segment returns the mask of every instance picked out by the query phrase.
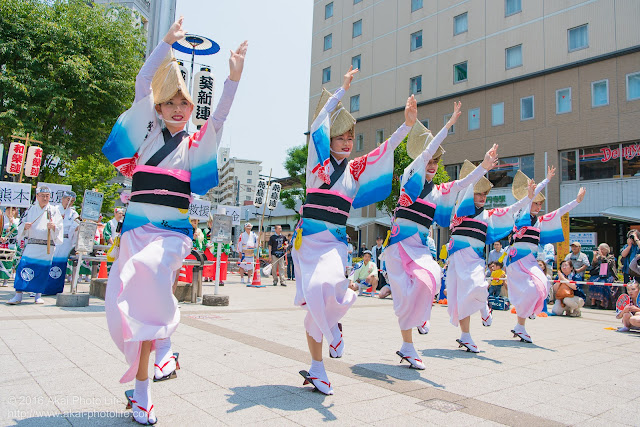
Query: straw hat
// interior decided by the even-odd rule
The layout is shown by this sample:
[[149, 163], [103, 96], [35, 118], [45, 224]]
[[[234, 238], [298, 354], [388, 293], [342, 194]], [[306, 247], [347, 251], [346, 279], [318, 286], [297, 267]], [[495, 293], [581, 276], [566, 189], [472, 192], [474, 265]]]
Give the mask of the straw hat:
[[[478, 182], [474, 186], [474, 193], [488, 193], [494, 185], [485, 177], [487, 176], [482, 176]], [[476, 167], [470, 161], [465, 159], [464, 163], [460, 171], [460, 179], [464, 178], [472, 172]]]
[[[522, 171], [518, 170], [514, 178], [512, 185], [512, 194], [518, 201], [528, 196], [528, 183], [530, 178], [525, 174]], [[532, 202], [539, 203], [545, 201], [545, 197], [542, 193], [538, 193], [534, 198]]]
[[[416, 121], [409, 133], [406, 146], [407, 153], [411, 159], [415, 159], [426, 149], [428, 145], [434, 138], [430, 130], [425, 127], [420, 121]], [[445, 151], [440, 145], [432, 158], [438, 161], [445, 152]]]
[[170, 52], [158, 68], [153, 77], [151, 85], [154, 98], [154, 104], [161, 104], [171, 99], [179, 90], [190, 104], [194, 105], [184, 80], [180, 71], [175, 57]]
[[[330, 112], [330, 138], [332, 138], [343, 134], [348, 131], [354, 132], [356, 120], [344, 107], [340, 101], [333, 111]], [[315, 120], [324, 106], [331, 96], [330, 92], [323, 88], [322, 93], [315, 112], [313, 121]]]

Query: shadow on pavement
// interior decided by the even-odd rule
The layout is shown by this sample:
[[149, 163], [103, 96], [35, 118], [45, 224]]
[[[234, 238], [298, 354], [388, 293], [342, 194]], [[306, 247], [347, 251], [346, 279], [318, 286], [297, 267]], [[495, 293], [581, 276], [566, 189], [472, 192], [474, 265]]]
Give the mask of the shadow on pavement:
[[[314, 394], [314, 399], [317, 403], [310, 400], [292, 398], [300, 395], [301, 389], [297, 387], [282, 385], [261, 385], [259, 386], [251, 386], [233, 387], [229, 389], [234, 395], [227, 395], [228, 402], [237, 405], [226, 412], [235, 412], [255, 406], [262, 405], [268, 408], [284, 410], [285, 411], [297, 412], [309, 409], [313, 409], [323, 416], [323, 421], [333, 421], [337, 420], [336, 416], [329, 410], [334, 405], [324, 406], [321, 403], [325, 397], [322, 393], [310, 391], [312, 387], [308, 386], [309, 392]], [[289, 395], [273, 395], [274, 386], [291, 394]]]
[[528, 343], [524, 342], [514, 339], [509, 339], [507, 340], [485, 340], [486, 343], [495, 347], [508, 348], [534, 348], [549, 351], [556, 352], [557, 350], [547, 348], [539, 346], [533, 343]]
[[[376, 380], [392, 384], [396, 382], [396, 380], [405, 381], [410, 381], [419, 380], [437, 388], [444, 388], [444, 386], [429, 380], [423, 376], [420, 370], [412, 369], [408, 365], [402, 366], [396, 366], [378, 363], [365, 363], [351, 366], [352, 373], [358, 376]], [[424, 374], [426, 376], [426, 370]]]
[[439, 349], [426, 349], [421, 352], [424, 357], [428, 357], [444, 359], [448, 360], [459, 359], [477, 359], [492, 362], [498, 364], [502, 364], [501, 361], [483, 356], [479, 353], [473, 353], [466, 351], [462, 349]]

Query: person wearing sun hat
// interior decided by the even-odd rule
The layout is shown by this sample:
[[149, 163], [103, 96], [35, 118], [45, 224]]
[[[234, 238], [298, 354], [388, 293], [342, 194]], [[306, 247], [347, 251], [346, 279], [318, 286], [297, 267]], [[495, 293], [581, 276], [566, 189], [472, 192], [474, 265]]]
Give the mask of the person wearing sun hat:
[[346, 224], [351, 207], [359, 208], [382, 200], [390, 194], [393, 175], [394, 151], [408, 133], [417, 119], [417, 106], [414, 96], [408, 98], [405, 107], [405, 121], [390, 138], [365, 156], [349, 160], [353, 147], [355, 119], [342, 105], [340, 101], [358, 70], [351, 67], [344, 76], [343, 85], [332, 95], [323, 89], [311, 127], [306, 172], [306, 199], [301, 211], [301, 219], [296, 227], [293, 239], [294, 245], [292, 256], [295, 268], [296, 286], [295, 305], [308, 311], [304, 323], [312, 363], [309, 371], [300, 371], [305, 384], [310, 383], [323, 394], [334, 394], [322, 361], [322, 342], [326, 336], [331, 357], [341, 357], [344, 349], [340, 320], [346, 313], [357, 297], [345, 275], [347, 252]]
[[[529, 201], [517, 218], [512, 236], [512, 243], [508, 251], [506, 272], [508, 278], [507, 283], [510, 302], [514, 305], [517, 315], [517, 323], [511, 332], [523, 341], [531, 343], [532, 339], [525, 329], [525, 322], [527, 318], [533, 318], [545, 308], [545, 301], [549, 291], [549, 282], [537, 263], [537, 254], [540, 244], [553, 243], [564, 240], [560, 217], [574, 208], [584, 199], [585, 189], [581, 188], [578, 193], [576, 199], [556, 210], [538, 217], [546, 197], [540, 192], [555, 175], [555, 167], [549, 167], [546, 179], [536, 186], [534, 199]], [[533, 181], [519, 170], [513, 180], [512, 193], [517, 200], [526, 200], [527, 188]]]
[[217, 153], [224, 123], [231, 107], [243, 69], [247, 46], [246, 41], [235, 51], [230, 52], [229, 75], [217, 106], [200, 130], [190, 136], [184, 129], [193, 111], [194, 105], [171, 49], [172, 44], [184, 38], [186, 34], [180, 17], [145, 61], [136, 78], [134, 104], [118, 118], [102, 150], [106, 157], [125, 177], [132, 177], [132, 189], [130, 195], [120, 198], [129, 203], [121, 230], [119, 255], [110, 271], [105, 300], [105, 309], [111, 337], [125, 356], [128, 368], [120, 380], [123, 384], [135, 380], [134, 396], [126, 395], [133, 409], [133, 417], [137, 422], [153, 424], [157, 421], [153, 408], [147, 371], [151, 351], [155, 350], [154, 381], [174, 378], [178, 363], [171, 349], [170, 337], [178, 326], [180, 319], [177, 301], [172, 292], [172, 285], [184, 259], [191, 252], [193, 229], [188, 220], [192, 193], [202, 195], [218, 184]]
[[43, 185], [36, 189], [36, 202], [29, 207], [21, 219], [18, 229], [18, 239], [27, 238], [27, 243], [16, 269], [14, 286], [16, 293], [6, 304], [15, 305], [22, 303], [23, 292], [35, 292], [35, 304], [43, 304], [42, 294], [46, 294], [55, 248], [63, 242], [63, 220], [58, 209], [50, 204], [51, 189]]
[[[445, 282], [447, 291], [448, 311], [451, 323], [461, 328], [461, 338], [456, 340], [460, 347], [465, 347], [469, 352], [478, 353], [478, 348], [470, 334], [470, 316], [480, 310], [483, 326], [490, 326], [492, 322], [491, 311], [488, 306], [488, 284], [485, 279], [485, 246], [506, 237], [514, 226], [516, 214], [534, 197], [534, 186], [529, 187], [529, 196], [505, 208], [484, 209], [487, 196], [492, 187], [491, 182], [483, 175], [473, 187], [469, 187], [457, 205], [450, 227], [451, 237], [447, 247], [448, 253], [448, 269]], [[460, 177], [464, 178], [476, 168], [470, 161], [465, 160], [460, 172]]]
[[461, 113], [461, 103], [454, 103], [454, 111], [451, 118], [435, 137], [418, 120], [409, 134], [407, 144], [407, 153], [414, 161], [405, 169], [401, 179], [400, 197], [392, 221], [392, 230], [389, 236], [389, 244], [383, 255], [393, 296], [394, 310], [397, 317], [403, 341], [400, 351], [395, 352], [401, 357], [401, 362], [407, 360], [414, 369], [426, 369], [413, 345], [412, 332], [415, 326], [421, 335], [428, 333], [433, 298], [440, 283], [441, 269], [432, 256], [428, 242], [430, 226], [435, 223], [444, 227], [449, 226], [453, 208], [460, 193], [473, 184], [492, 168], [497, 158], [497, 146], [492, 147], [485, 156], [483, 163], [463, 179], [436, 185], [432, 182], [438, 168], [438, 164], [444, 152], [441, 145], [447, 134], [449, 128], [455, 124]]

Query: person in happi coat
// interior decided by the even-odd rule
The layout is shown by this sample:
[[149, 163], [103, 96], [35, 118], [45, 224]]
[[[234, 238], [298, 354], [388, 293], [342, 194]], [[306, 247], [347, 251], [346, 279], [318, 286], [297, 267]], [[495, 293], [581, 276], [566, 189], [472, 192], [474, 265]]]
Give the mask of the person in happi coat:
[[51, 191], [47, 186], [41, 186], [36, 191], [36, 202], [29, 207], [21, 219], [18, 229], [18, 239], [26, 237], [27, 243], [19, 263], [16, 269], [16, 276], [14, 284], [16, 294], [6, 304], [15, 305], [22, 302], [23, 292], [35, 292], [35, 304], [43, 304], [42, 294], [46, 294], [55, 248], [63, 242], [63, 220], [58, 209], [50, 204]]
[[186, 37], [182, 17], [173, 23], [166, 35], [146, 60], [136, 79], [136, 95], [132, 107], [120, 116], [102, 150], [105, 155], [124, 176], [132, 176], [132, 187], [120, 238], [119, 255], [112, 266], [108, 281], [105, 303], [108, 326], [113, 340], [125, 356], [128, 368], [120, 380], [123, 384], [135, 380], [135, 388], [127, 397], [133, 409], [134, 419], [140, 423], [155, 423], [157, 419], [152, 401], [148, 371], [150, 353], [155, 349], [154, 380], [174, 379], [178, 367], [177, 358], [172, 352], [170, 337], [177, 328], [180, 318], [177, 301], [172, 292], [175, 276], [192, 247], [193, 228], [189, 222], [188, 210], [193, 193], [203, 195], [218, 184], [217, 154], [224, 123], [229, 112], [242, 72], [247, 45], [244, 41], [236, 51], [230, 51], [229, 66], [230, 72], [217, 106], [200, 130], [190, 136], [184, 129], [195, 107], [172, 52], [171, 44]]
[[47, 286], [47, 292], [51, 294], [55, 294], [63, 292], [67, 266], [70, 252], [74, 248], [77, 236], [76, 233], [79, 223], [79, 215], [73, 207], [76, 197], [75, 191], [64, 191], [61, 203], [58, 207], [60, 213], [63, 219], [63, 240], [62, 244], [56, 246], [52, 262], [52, 266], [49, 276], [49, 283]]

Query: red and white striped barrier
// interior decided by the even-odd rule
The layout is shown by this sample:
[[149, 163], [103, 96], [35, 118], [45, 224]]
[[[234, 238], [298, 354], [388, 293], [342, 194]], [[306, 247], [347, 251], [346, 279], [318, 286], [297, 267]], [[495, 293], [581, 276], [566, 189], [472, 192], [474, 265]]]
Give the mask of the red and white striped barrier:
[[[615, 282], [611, 283], [601, 282], [579, 281], [558, 280], [550, 280], [554, 283], [565, 283], [585, 285], [591, 286], [592, 285], [596, 285], [614, 287], [627, 287], [629, 284]], [[507, 276], [503, 276], [497, 280], [508, 280]], [[491, 282], [491, 281], [496, 279], [488, 278], [487, 277], [487, 281]]]

